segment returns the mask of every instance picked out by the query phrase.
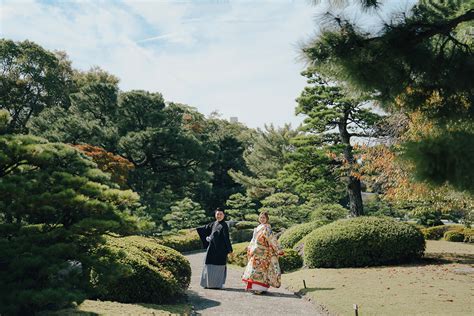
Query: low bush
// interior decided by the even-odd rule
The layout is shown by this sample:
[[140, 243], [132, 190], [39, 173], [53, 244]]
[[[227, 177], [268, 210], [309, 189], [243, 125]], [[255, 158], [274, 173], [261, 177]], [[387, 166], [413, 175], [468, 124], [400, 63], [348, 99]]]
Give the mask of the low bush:
[[304, 264], [311, 268], [322, 267], [332, 268], [368, 266], [405, 262], [419, 258], [423, 255], [425, 247], [425, 241], [420, 230], [410, 224], [399, 222], [390, 218], [368, 217], [359, 217], [351, 219], [344, 219], [318, 228], [304, 238]]
[[454, 231], [446, 231], [444, 234], [444, 240], [454, 242], [463, 242], [465, 238], [465, 236], [463, 232], [461, 231], [456, 231], [452, 230]]
[[331, 222], [339, 219], [346, 218], [350, 212], [345, 208], [339, 204], [322, 204], [309, 214], [310, 220], [322, 220]]
[[311, 222], [300, 224], [293, 226], [283, 232], [279, 239], [282, 247], [287, 248], [291, 248], [295, 246], [301, 239], [314, 230], [327, 223], [323, 221], [314, 221]]
[[243, 229], [252, 229], [258, 226], [259, 223], [256, 221], [240, 221], [235, 224], [235, 228], [240, 230]]
[[110, 280], [99, 280], [97, 285], [101, 300], [107, 300], [116, 301], [124, 303], [152, 303], [159, 304], [173, 302], [183, 296], [190, 283], [191, 269], [188, 260], [177, 251], [159, 244], [154, 239], [138, 236], [131, 236], [122, 238], [109, 238], [107, 242], [108, 247], [112, 250], [122, 254], [122, 258], [120, 262], [127, 270], [126, 274], [118, 279]]
[[461, 225], [440, 225], [432, 227], [424, 228], [421, 230], [426, 240], [438, 240], [442, 238], [447, 231], [459, 230], [463, 230]]
[[[303, 260], [299, 254], [295, 250], [291, 249], [284, 249], [284, 255], [279, 257], [279, 261], [280, 267], [282, 272], [286, 272], [294, 270], [302, 267]], [[237, 265], [242, 267], [246, 266], [248, 262], [247, 257], [247, 249], [248, 243], [244, 242], [244, 243], [233, 244], [233, 253], [228, 256], [228, 263]]]
[[241, 230], [235, 229], [231, 229], [230, 234], [230, 238], [233, 244], [234, 243], [247, 242], [251, 240], [253, 236], [253, 229], [239, 229]]
[[158, 237], [156, 237], [156, 241], [160, 244], [171, 248], [176, 250], [180, 252], [187, 252], [202, 249], [202, 243], [196, 230], [192, 229], [185, 229], [187, 230], [182, 230], [177, 233], [174, 233], [169, 235], [165, 235]]
[[290, 249], [284, 249], [284, 255], [279, 257], [279, 262], [282, 273], [284, 273], [301, 268], [303, 265], [303, 259], [296, 250]]

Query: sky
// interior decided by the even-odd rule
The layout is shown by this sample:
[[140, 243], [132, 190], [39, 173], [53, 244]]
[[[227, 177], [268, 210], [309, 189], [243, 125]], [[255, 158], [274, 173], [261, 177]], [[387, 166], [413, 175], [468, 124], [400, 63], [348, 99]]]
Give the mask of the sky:
[[[20, 41], [28, 39], [48, 49], [66, 51], [76, 69], [87, 70], [94, 66], [98, 66], [120, 78], [120, 88], [124, 91], [138, 89], [162, 93], [165, 100], [187, 104], [196, 108], [205, 115], [217, 110], [224, 118], [234, 117], [251, 127], [259, 127], [271, 123], [278, 126], [289, 123], [296, 127], [303, 119], [294, 115], [297, 97], [305, 86], [305, 80], [300, 74], [305, 67], [299, 52], [300, 43], [307, 41], [318, 33], [318, 17], [329, 9], [326, 4], [312, 5], [310, 0], [236, 1], [226, 0], [176, 1], [112, 0], [78, 1], [58, 0], [0, 0], [0, 37]], [[368, 26], [376, 22], [373, 17], [368, 18], [348, 1], [348, 5], [339, 9], [359, 20], [366, 21]], [[407, 9], [407, 4], [415, 0], [388, 0], [382, 11], [387, 16], [393, 10]]]

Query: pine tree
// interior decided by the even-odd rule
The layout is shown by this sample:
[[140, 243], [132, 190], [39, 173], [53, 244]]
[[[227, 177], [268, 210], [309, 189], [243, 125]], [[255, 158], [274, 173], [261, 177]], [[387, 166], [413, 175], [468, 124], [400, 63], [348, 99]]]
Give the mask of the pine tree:
[[171, 211], [169, 214], [165, 215], [163, 219], [171, 229], [176, 230], [187, 228], [193, 228], [198, 226], [206, 221], [207, 217], [205, 212], [199, 204], [193, 201], [189, 198], [185, 198], [177, 202], [171, 207]]
[[353, 151], [354, 147], [351, 141], [353, 137], [365, 138], [377, 136], [377, 125], [381, 119], [379, 115], [374, 113], [368, 107], [367, 100], [362, 98], [354, 98], [347, 95], [341, 87], [332, 85], [319, 75], [313, 67], [304, 73], [311, 85], [306, 87], [298, 99], [297, 113], [306, 114], [307, 116], [302, 127], [305, 131], [316, 134], [314, 139], [316, 148], [322, 149], [326, 154], [333, 158], [333, 165], [338, 165], [336, 175], [345, 179], [351, 214], [357, 216], [363, 215], [363, 209], [360, 178], [356, 167], [357, 163]]
[[230, 219], [237, 220], [245, 220], [246, 215], [255, 214], [257, 213], [256, 206], [249, 197], [245, 196], [241, 193], [237, 193], [230, 196], [226, 203], [227, 208], [226, 212], [229, 216]]

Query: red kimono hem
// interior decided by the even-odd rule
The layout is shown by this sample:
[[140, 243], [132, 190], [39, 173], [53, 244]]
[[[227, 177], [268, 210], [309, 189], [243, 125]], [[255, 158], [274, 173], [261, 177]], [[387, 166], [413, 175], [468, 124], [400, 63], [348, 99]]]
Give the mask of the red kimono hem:
[[267, 284], [261, 283], [262, 282], [255, 281], [248, 279], [242, 279], [242, 281], [247, 282], [247, 288], [251, 288], [251, 285], [254, 284], [256, 284], [267, 288], [271, 287]]

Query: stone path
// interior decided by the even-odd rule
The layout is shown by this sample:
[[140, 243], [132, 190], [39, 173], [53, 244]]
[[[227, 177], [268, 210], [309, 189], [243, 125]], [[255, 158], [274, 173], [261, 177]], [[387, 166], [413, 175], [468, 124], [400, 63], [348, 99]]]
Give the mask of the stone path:
[[316, 306], [286, 290], [282, 287], [278, 289], [270, 288], [268, 293], [261, 295], [254, 295], [245, 291], [241, 277], [243, 270], [228, 267], [225, 289], [221, 290], [204, 289], [199, 286], [201, 272], [204, 260], [204, 252], [200, 252], [186, 255], [191, 264], [192, 272], [191, 283], [188, 292], [188, 300], [193, 307], [196, 315], [258, 315], [262, 316], [267, 315], [323, 315], [318, 311]]

